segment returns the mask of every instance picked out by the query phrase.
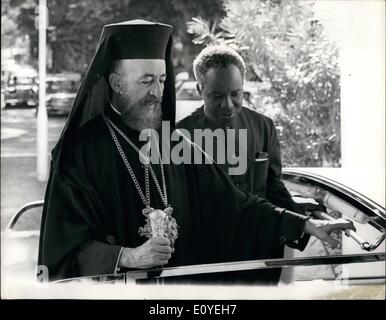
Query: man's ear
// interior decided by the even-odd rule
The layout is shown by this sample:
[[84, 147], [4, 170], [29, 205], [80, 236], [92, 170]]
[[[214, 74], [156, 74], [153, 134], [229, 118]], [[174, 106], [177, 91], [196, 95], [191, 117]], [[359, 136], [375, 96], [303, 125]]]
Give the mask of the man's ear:
[[113, 90], [115, 93], [119, 93], [121, 90], [120, 78], [118, 74], [114, 72], [113, 72], [109, 74], [109, 82], [110, 86]]
[[197, 83], [196, 85], [196, 89], [199, 95], [202, 97], [202, 90], [201, 86]]

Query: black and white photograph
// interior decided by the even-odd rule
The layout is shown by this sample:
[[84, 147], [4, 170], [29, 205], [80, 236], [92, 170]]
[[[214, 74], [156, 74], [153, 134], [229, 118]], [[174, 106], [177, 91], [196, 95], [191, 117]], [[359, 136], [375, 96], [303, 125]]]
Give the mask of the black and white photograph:
[[[1, 295], [3, 299], [199, 300], [203, 303], [188, 307], [149, 303], [145, 314], [175, 318], [190, 316], [237, 315], [237, 300], [385, 300], [385, 4], [384, 0], [109, 0], [2, 0], [1, 6]], [[205, 304], [205, 300], [228, 300], [236, 303]]]

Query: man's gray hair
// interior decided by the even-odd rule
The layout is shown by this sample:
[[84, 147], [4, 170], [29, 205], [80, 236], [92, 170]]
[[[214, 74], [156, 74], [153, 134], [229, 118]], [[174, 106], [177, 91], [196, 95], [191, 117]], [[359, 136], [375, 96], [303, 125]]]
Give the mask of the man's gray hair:
[[217, 45], [213, 46], [209, 46], [203, 49], [198, 55], [195, 59], [193, 63], [193, 70], [195, 78], [199, 85], [203, 85], [205, 82], [205, 78], [206, 74], [210, 68], [221, 68], [219, 67], [225, 68], [232, 64], [236, 65], [244, 78], [246, 70], [245, 62], [241, 56], [234, 50], [227, 46], [223, 45]]

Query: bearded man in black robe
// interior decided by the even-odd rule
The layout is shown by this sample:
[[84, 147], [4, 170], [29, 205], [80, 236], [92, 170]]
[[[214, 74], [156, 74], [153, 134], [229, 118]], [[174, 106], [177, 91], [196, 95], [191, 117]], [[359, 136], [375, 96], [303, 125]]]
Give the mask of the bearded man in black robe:
[[[69, 118], [58, 142], [52, 152], [51, 170], [46, 192], [42, 220], [39, 253], [39, 264], [48, 267], [50, 281], [83, 276], [115, 274], [122, 270], [145, 269], [162, 265], [174, 266], [233, 261], [242, 255], [245, 259], [267, 258], [278, 246], [298, 240], [304, 234], [311, 234], [334, 245], [338, 243], [328, 235], [331, 231], [352, 228], [352, 224], [345, 221], [329, 222], [313, 220], [275, 206], [263, 199], [238, 190], [215, 164], [174, 163], [164, 158], [158, 162], [150, 163], [150, 155], [164, 152], [142, 137], [142, 133], [157, 131], [162, 142], [171, 138], [160, 132], [161, 121], [166, 121], [173, 129], [175, 125], [175, 102], [174, 79], [171, 57], [171, 26], [140, 20], [135, 20], [105, 26], [95, 55], [83, 80]], [[197, 147], [180, 136], [186, 146], [196, 153]], [[171, 149], [181, 142], [171, 141]]]

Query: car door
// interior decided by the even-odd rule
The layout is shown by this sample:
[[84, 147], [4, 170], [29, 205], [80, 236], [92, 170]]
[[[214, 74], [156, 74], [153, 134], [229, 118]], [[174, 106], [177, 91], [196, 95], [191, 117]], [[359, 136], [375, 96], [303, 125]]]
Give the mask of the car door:
[[40, 229], [41, 218], [43, 205], [43, 200], [39, 200], [27, 203], [17, 210], [2, 233], [2, 272], [6, 281], [35, 281], [36, 277]]
[[[334, 249], [312, 237], [306, 249], [302, 252], [294, 252], [295, 258], [316, 256], [349, 255], [366, 256], [366, 253], [385, 253], [385, 209], [374, 201], [352, 189], [342, 184], [321, 175], [299, 169], [284, 169], [282, 178], [286, 186], [295, 200], [301, 202], [302, 198], [311, 199], [325, 208], [325, 210], [315, 212], [313, 216], [324, 219], [335, 219], [341, 217], [353, 221], [357, 231], [348, 236], [341, 233], [335, 235], [341, 242], [341, 246]], [[343, 279], [353, 282], [376, 282], [385, 283], [385, 260], [377, 262], [354, 264], [344, 264], [313, 267], [297, 267], [294, 271], [294, 280], [303, 280], [324, 279], [328, 280]]]

